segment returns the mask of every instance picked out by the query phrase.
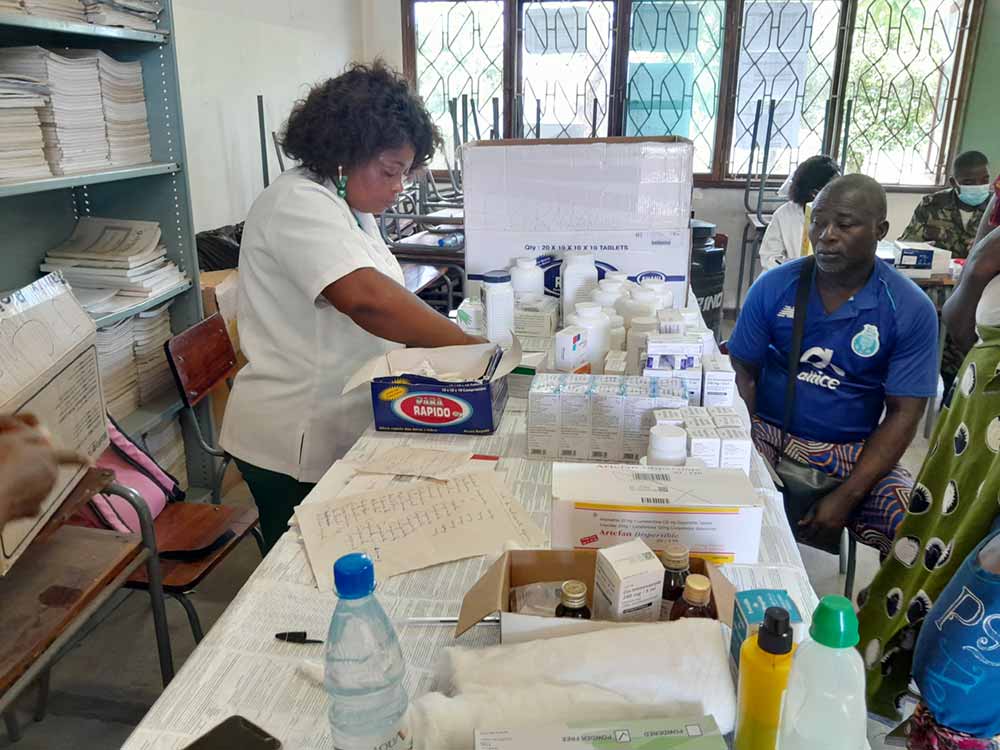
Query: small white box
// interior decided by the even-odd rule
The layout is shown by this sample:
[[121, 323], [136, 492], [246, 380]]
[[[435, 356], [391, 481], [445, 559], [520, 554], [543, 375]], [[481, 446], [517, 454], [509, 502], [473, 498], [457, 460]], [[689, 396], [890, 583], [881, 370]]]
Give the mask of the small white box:
[[717, 416], [713, 416], [712, 419], [716, 428], [728, 428], [743, 429], [745, 428], [745, 424], [742, 418], [738, 416], [721, 415]]
[[626, 384], [624, 390], [623, 461], [637, 461], [646, 454], [649, 436], [649, 430], [652, 425], [652, 414], [655, 404], [655, 400], [652, 382], [648, 379], [643, 379], [643, 383], [639, 386]]
[[694, 416], [685, 418], [685, 426], [691, 428], [705, 428], [710, 429], [717, 426], [711, 417], [699, 416]]
[[706, 406], [705, 409], [709, 416], [710, 416], [714, 419], [717, 417], [740, 416], [739, 410], [731, 406]]
[[648, 362], [653, 357], [656, 369], [696, 369], [701, 367], [703, 356], [703, 349], [702, 340], [697, 337], [655, 333], [647, 335], [645, 348]]
[[707, 408], [699, 405], [691, 405], [680, 410], [685, 417], [685, 418], [696, 417], [710, 417], [710, 414]]
[[514, 333], [519, 336], [540, 337], [553, 336], [558, 326], [559, 304], [557, 298], [546, 296], [527, 302], [522, 300], [515, 303], [514, 316]]
[[627, 353], [623, 351], [609, 351], [605, 360], [605, 374], [610, 375], [619, 375], [624, 376], [627, 371]]
[[668, 308], [659, 310], [657, 314], [659, 328], [659, 332], [662, 334], [685, 335], [685, 325], [683, 313], [680, 309]]
[[714, 354], [704, 358], [702, 364], [704, 376], [703, 393], [703, 402], [705, 406], [733, 406], [737, 396], [736, 380], [735, 373], [728, 357], [720, 354]]
[[588, 459], [608, 462], [622, 461], [625, 395], [622, 382], [616, 378], [597, 378], [590, 395], [591, 409], [591, 426]]
[[750, 436], [741, 426], [737, 428], [718, 428], [717, 432], [720, 439], [720, 469], [740, 469], [749, 477], [752, 456], [753, 446]]
[[527, 453], [530, 458], [557, 458], [560, 430], [560, 399], [561, 375], [536, 375], [529, 390], [528, 397], [527, 436]]
[[688, 437], [688, 455], [703, 461], [708, 468], [719, 468], [720, 463], [721, 441], [719, 434], [714, 427], [691, 428], [689, 424], [685, 427]]
[[683, 413], [677, 409], [657, 409], [653, 411], [654, 425], [664, 425], [675, 426], [683, 428], [685, 424], [685, 419]]
[[686, 336], [697, 338], [702, 342], [702, 350], [703, 356], [710, 356], [715, 354], [718, 348], [715, 340], [714, 333], [702, 323], [700, 326], [686, 329]]
[[673, 376], [681, 382], [686, 389], [689, 406], [701, 406], [703, 397], [703, 381], [701, 368], [700, 369], [686, 370], [675, 371]]
[[569, 326], [557, 332], [554, 337], [553, 358], [555, 368], [560, 371], [574, 373], [580, 371], [589, 372], [589, 362], [587, 354], [587, 331], [580, 326]]
[[584, 459], [588, 457], [591, 429], [591, 385], [587, 383], [567, 383], [560, 388], [559, 399], [560, 424], [558, 457], [565, 459]]
[[685, 407], [688, 403], [688, 393], [684, 383], [675, 378], [660, 378], [653, 380], [654, 394], [653, 409], [677, 409]]
[[594, 616], [597, 620], [624, 622], [654, 622], [659, 620], [664, 574], [664, 567], [655, 554], [641, 538], [599, 550], [597, 555], [595, 571]]

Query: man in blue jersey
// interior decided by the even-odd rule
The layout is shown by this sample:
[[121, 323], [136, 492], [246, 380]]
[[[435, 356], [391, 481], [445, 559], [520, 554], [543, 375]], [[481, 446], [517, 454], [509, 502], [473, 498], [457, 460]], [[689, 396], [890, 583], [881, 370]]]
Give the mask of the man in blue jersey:
[[[864, 542], [887, 555], [896, 527], [905, 513], [913, 478], [898, 462], [915, 434], [927, 402], [937, 391], [937, 320], [933, 304], [914, 283], [876, 257], [876, 245], [888, 233], [885, 192], [876, 181], [857, 173], [833, 181], [815, 198], [808, 230], [815, 260], [796, 384], [794, 410], [785, 451], [790, 456], [845, 481], [818, 503], [794, 531], [805, 542], [850, 526]], [[803, 258], [784, 264], [760, 277], [749, 293], [729, 344], [740, 393], [753, 418], [753, 441], [765, 457], [774, 464], [779, 456], [796, 292]]]

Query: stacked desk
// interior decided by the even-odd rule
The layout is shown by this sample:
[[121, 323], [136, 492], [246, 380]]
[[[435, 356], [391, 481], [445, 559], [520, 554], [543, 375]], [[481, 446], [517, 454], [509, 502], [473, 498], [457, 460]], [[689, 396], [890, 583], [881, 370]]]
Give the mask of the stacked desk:
[[[267, 729], [288, 747], [300, 750], [328, 750], [332, 746], [327, 719], [327, 697], [322, 687], [299, 672], [302, 663], [322, 664], [323, 645], [294, 645], [275, 640], [275, 632], [305, 629], [311, 637], [324, 638], [336, 600], [332, 592], [318, 592], [302, 542], [294, 528], [282, 537], [189, 659], [124, 746], [124, 750], [172, 750], [183, 747], [230, 715], [239, 714]], [[499, 642], [499, 629], [496, 624], [482, 623], [458, 640], [453, 639], [454, 623], [414, 622], [411, 618], [453, 618], [458, 615], [463, 597], [491, 561], [484, 557], [455, 562], [394, 577], [379, 585], [379, 599], [394, 620], [408, 666], [407, 687], [414, 697], [436, 688], [435, 668], [440, 649], [450, 645], [485, 647]], [[500, 455], [497, 471], [504, 472], [509, 487], [542, 528], [548, 531], [552, 463], [526, 459], [526, 401], [511, 399], [497, 433], [487, 437], [378, 433], [370, 429], [352, 450], [362, 451], [372, 441]], [[807, 617], [817, 602], [777, 494], [761, 457], [755, 453], [750, 477], [766, 501], [760, 560], [756, 565], [725, 565], [722, 569], [738, 588], [787, 588]], [[355, 474], [345, 462], [336, 463], [305, 502], [334, 497]]]

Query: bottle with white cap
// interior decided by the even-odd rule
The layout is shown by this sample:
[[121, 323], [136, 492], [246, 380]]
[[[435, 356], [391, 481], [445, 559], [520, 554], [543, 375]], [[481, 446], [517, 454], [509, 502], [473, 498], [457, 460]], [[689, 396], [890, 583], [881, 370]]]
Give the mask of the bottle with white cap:
[[626, 343], [627, 359], [627, 370], [629, 374], [641, 374], [640, 360], [646, 349], [646, 339], [649, 334], [658, 332], [658, 319], [654, 317], [637, 317], [632, 319], [632, 323], [628, 330]]
[[514, 324], [514, 293], [509, 272], [505, 270], [495, 270], [484, 273], [481, 278], [480, 292], [484, 311], [484, 325], [486, 337], [492, 342], [506, 345], [511, 343]]
[[591, 298], [592, 301], [597, 303], [602, 307], [609, 307], [614, 308], [616, 304], [622, 295], [620, 288], [616, 290], [604, 286], [602, 281], [594, 291]]
[[672, 425], [654, 425], [651, 429], [646, 461], [648, 465], [671, 466], [684, 466], [687, 458], [687, 434], [682, 428]]
[[610, 330], [609, 351], [624, 351], [626, 343], [627, 331], [624, 325], [624, 318], [616, 313], [613, 308], [605, 308], [604, 311], [609, 318]]
[[562, 261], [560, 279], [560, 294], [562, 302], [562, 311], [564, 322], [573, 313], [576, 303], [589, 300], [598, 282], [598, 270], [595, 264], [593, 253], [585, 252], [566, 253]]
[[605, 359], [609, 350], [610, 338], [610, 321], [596, 302], [578, 302], [575, 307], [576, 311], [574, 324], [586, 329], [588, 342], [587, 347], [588, 356], [591, 366], [591, 374], [603, 374]]
[[523, 295], [544, 295], [544, 272], [537, 264], [535, 258], [527, 256], [515, 258], [515, 263], [510, 269], [512, 285], [516, 300]]
[[631, 284], [627, 272], [617, 271], [607, 271], [603, 280], [622, 283], [623, 289], [627, 289]]
[[647, 289], [651, 291], [656, 295], [657, 301], [657, 309], [673, 308], [673, 294], [668, 285], [665, 281], [658, 279], [644, 279], [640, 285], [642, 289]]
[[649, 289], [639, 287], [633, 290], [629, 301], [625, 305], [622, 314], [625, 319], [626, 328], [632, 327], [632, 322], [635, 317], [655, 318], [657, 312], [658, 298], [655, 292]]

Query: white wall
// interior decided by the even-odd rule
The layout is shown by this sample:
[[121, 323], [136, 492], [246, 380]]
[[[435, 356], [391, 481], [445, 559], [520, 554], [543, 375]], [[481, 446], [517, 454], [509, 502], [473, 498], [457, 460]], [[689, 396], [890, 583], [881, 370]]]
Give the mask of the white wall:
[[397, 0], [363, 0], [362, 22], [363, 38], [363, 46], [362, 53], [365, 60], [370, 61], [377, 57], [383, 58], [387, 64], [402, 72], [403, 66], [401, 32], [401, 3]]
[[[362, 3], [357, 0], [295, 0], [291, 3], [261, 0], [173, 0], [187, 156], [195, 225], [198, 231], [243, 220], [251, 203], [263, 188], [256, 99], [257, 93], [265, 96], [265, 116], [268, 130], [280, 130], [294, 101], [304, 95], [310, 84], [341, 72], [348, 63], [362, 55]], [[269, 144], [268, 154], [272, 179], [279, 172], [274, 150]], [[396, 35], [399, 29], [397, 0]]]

